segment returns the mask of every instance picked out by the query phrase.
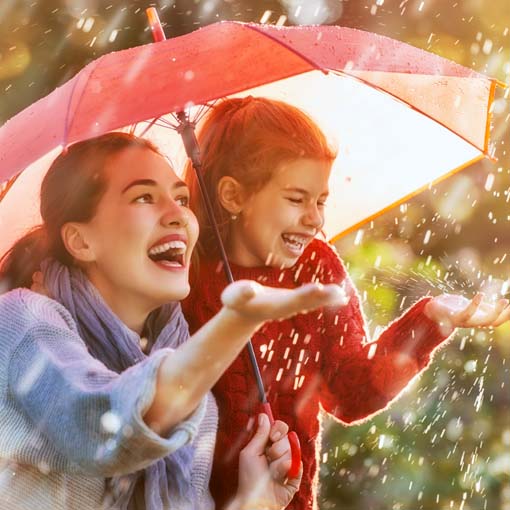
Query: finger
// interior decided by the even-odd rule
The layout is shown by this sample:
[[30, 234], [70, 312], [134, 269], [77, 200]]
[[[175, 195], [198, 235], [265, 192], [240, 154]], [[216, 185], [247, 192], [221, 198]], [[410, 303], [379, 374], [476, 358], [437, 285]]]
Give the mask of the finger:
[[285, 436], [274, 443], [266, 449], [266, 456], [270, 462], [276, 461], [281, 458], [285, 458], [291, 461], [292, 459], [290, 445], [290, 443], [287, 436]]
[[42, 285], [43, 283], [43, 275], [41, 271], [37, 271], [32, 274], [32, 282], [35, 283]]
[[270, 439], [273, 443], [279, 440], [285, 436], [288, 432], [289, 428], [287, 424], [284, 422], [280, 420], [276, 420], [272, 426], [271, 425], [270, 435]]
[[510, 306], [506, 306], [501, 312], [497, 318], [493, 323], [492, 325], [493, 327], [497, 327], [504, 323], [510, 319]]
[[348, 299], [344, 289], [340, 286], [335, 284], [328, 284], [324, 285], [319, 283], [310, 283], [305, 285], [304, 285], [299, 289], [302, 294], [302, 298], [310, 305], [310, 300], [314, 300], [318, 303], [312, 307], [320, 306], [335, 305], [344, 305], [348, 303]]
[[286, 484], [296, 492], [299, 488], [301, 481], [303, 473], [303, 463], [301, 462], [298, 476], [294, 478], [287, 479]]
[[456, 325], [459, 326], [469, 321], [476, 312], [483, 298], [483, 293], [477, 293], [464, 309], [454, 315], [452, 322]]
[[333, 284], [323, 285], [319, 283], [310, 283], [290, 291], [287, 289], [282, 289], [283, 291], [280, 295], [279, 304], [279, 313], [282, 317], [289, 316], [299, 313], [305, 313], [310, 310], [325, 306], [329, 306], [345, 302], [345, 294], [340, 286]]
[[233, 308], [238, 308], [253, 298], [260, 289], [261, 287], [258, 283], [248, 280], [239, 280], [227, 286], [222, 293], [221, 298], [223, 305]]
[[280, 456], [269, 462], [269, 468], [271, 475], [273, 479], [281, 482], [287, 478], [287, 474], [291, 466], [292, 462], [290, 452], [290, 447], [287, 447], [287, 453]]
[[266, 414], [262, 413], [258, 415], [257, 429], [251, 440], [248, 443], [243, 449], [244, 454], [251, 456], [264, 455], [267, 444], [269, 440], [270, 426], [269, 418]]
[[485, 325], [488, 326], [492, 326], [494, 322], [495, 322], [506, 307], [508, 304], [508, 300], [503, 298], [499, 300], [498, 300], [494, 307], [493, 311], [485, 320]]
[[508, 303], [508, 301], [504, 299], [500, 299], [496, 304], [489, 304], [482, 303], [479, 308], [478, 312], [472, 317], [470, 321], [467, 322], [466, 326], [483, 327], [491, 327], [494, 322], [498, 317]]

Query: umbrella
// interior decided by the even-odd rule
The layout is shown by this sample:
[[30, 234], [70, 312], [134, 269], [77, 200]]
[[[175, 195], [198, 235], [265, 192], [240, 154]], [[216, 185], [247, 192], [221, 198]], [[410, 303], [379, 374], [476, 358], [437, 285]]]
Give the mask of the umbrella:
[[37, 196], [40, 183], [48, 164], [68, 144], [114, 130], [128, 129], [152, 139], [170, 155], [176, 169], [185, 156], [183, 150], [174, 151], [184, 124], [188, 143], [193, 143], [193, 129], [209, 103], [222, 97], [236, 95], [260, 95], [289, 102], [308, 112], [339, 146], [339, 154], [332, 173], [330, 203], [342, 204], [342, 214], [327, 214], [326, 233], [331, 240], [408, 198], [426, 186], [490, 154], [489, 139], [490, 110], [497, 81], [434, 55], [397, 41], [367, 32], [336, 26], [279, 27], [232, 22], [219, 22], [187, 35], [166, 41], [153, 20], [159, 42], [105, 55], [90, 64], [64, 85], [8, 121], [0, 130], [0, 183], [5, 182], [0, 191], [0, 255], [29, 227], [38, 223]]
[[[4, 182], [0, 212], [0, 254], [28, 227], [37, 222], [37, 189], [47, 165], [67, 144], [138, 123], [139, 134], [144, 132], [166, 150], [177, 167], [184, 157], [178, 134], [168, 127], [178, 124], [171, 112], [189, 111], [192, 119], [200, 115], [204, 105], [218, 98], [231, 95], [263, 95], [292, 103], [309, 113], [339, 147], [339, 155], [332, 173], [330, 203], [342, 204], [342, 214], [328, 213], [325, 229], [328, 238], [333, 239], [408, 198], [428, 185], [490, 154], [489, 133], [491, 108], [497, 81], [435, 55], [383, 36], [349, 28], [332, 26], [280, 27], [232, 22], [220, 22], [177, 38], [108, 54], [92, 62], [68, 82], [11, 119], [0, 130], [0, 183]], [[19, 182], [4, 184], [22, 171]], [[16, 214], [18, 206], [24, 212], [23, 219]]]

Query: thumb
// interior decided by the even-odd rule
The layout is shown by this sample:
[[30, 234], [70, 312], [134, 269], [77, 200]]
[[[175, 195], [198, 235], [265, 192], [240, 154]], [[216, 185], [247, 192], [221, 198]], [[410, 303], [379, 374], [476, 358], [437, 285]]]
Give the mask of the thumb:
[[268, 442], [271, 428], [270, 426], [269, 417], [263, 413], [258, 414], [258, 424], [257, 429], [255, 433], [250, 441], [246, 446], [244, 450], [249, 452], [252, 455], [256, 455], [260, 456], [265, 454], [265, 450]]

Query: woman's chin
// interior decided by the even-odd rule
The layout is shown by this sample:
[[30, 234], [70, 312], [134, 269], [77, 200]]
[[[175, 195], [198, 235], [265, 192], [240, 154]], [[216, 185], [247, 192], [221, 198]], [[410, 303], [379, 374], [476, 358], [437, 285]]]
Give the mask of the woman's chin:
[[173, 302], [183, 301], [190, 293], [190, 285], [186, 278], [185, 281], [165, 282], [163, 281], [155, 282], [152, 287], [152, 292], [148, 289], [149, 294], [152, 294], [154, 301], [160, 306]]
[[165, 303], [172, 302], [182, 301], [188, 296], [190, 292], [190, 287], [188, 283], [184, 286], [177, 286], [169, 292], [164, 299]]

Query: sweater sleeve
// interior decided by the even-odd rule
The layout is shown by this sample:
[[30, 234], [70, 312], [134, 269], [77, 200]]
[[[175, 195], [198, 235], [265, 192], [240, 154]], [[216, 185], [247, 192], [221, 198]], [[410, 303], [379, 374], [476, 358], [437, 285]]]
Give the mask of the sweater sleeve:
[[33, 428], [30, 445], [20, 445], [20, 458], [31, 465], [47, 465], [49, 469], [60, 471], [77, 470], [95, 476], [113, 477], [142, 469], [186, 444], [195, 436], [204, 414], [205, 405], [204, 401], [190, 417], [176, 426], [167, 437], [160, 437], [145, 424], [143, 417], [154, 397], [157, 371], [162, 360], [171, 353], [171, 349], [163, 349], [119, 374], [111, 371], [89, 354], [84, 343], [75, 331], [69, 330], [64, 323], [58, 325], [55, 320], [44, 322], [39, 320], [26, 333], [11, 354], [8, 366], [8, 392]]
[[324, 323], [322, 342], [323, 349], [322, 364], [321, 404], [326, 411], [345, 423], [361, 420], [383, 409], [407, 387], [412, 379], [429, 364], [432, 352], [449, 337], [442, 335], [436, 323], [424, 315], [424, 307], [431, 298], [423, 298], [413, 305], [400, 317], [391, 323], [376, 340], [370, 341], [366, 333], [365, 320], [361, 310], [359, 298], [354, 286], [337, 254], [332, 250], [328, 250], [324, 264], [333, 281], [343, 285], [350, 300], [346, 306], [325, 308], [323, 317]]

